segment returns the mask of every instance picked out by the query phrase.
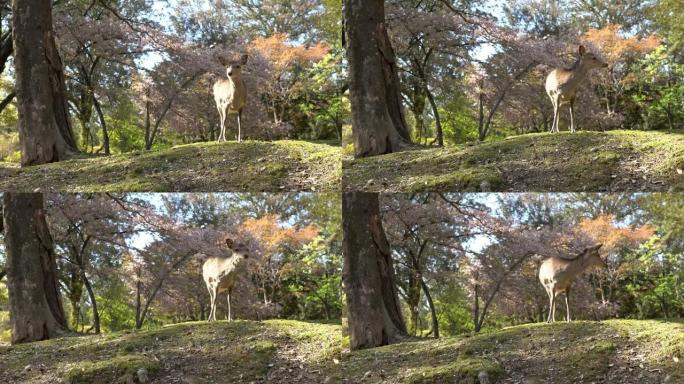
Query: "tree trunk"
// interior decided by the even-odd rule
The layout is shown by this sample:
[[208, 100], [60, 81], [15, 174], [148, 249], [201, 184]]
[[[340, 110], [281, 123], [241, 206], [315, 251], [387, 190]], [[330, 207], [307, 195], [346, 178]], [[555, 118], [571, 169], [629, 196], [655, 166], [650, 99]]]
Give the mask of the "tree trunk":
[[14, 98], [15, 98], [16, 94], [14, 91], [11, 91], [0, 103], [0, 113], [11, 103]]
[[83, 291], [83, 283], [81, 274], [77, 267], [72, 265], [69, 268], [68, 292], [67, 297], [71, 306], [72, 318], [72, 326], [77, 330], [80, 320], [81, 307], [80, 304]]
[[89, 296], [93, 310], [93, 321], [95, 329], [95, 334], [100, 334], [100, 318], [98, 309], [95, 295], [91, 285], [85, 273], [85, 270], [81, 267], [82, 278]]
[[353, 350], [390, 344], [402, 339], [407, 333], [400, 307], [395, 281], [393, 266], [388, 243], [381, 222], [378, 194], [360, 192], [344, 193], [343, 202], [343, 225], [345, 236], [343, 242], [344, 265], [343, 278], [346, 295], [350, 341], [350, 346]]
[[93, 93], [93, 102], [97, 113], [99, 118], [102, 129], [103, 141], [103, 147], [105, 155], [111, 155], [110, 148], [110, 140], [108, 132], [104, 115], [102, 111], [101, 106], [96, 96]]
[[22, 153], [22, 166], [61, 161], [78, 151], [69, 120], [62, 64], [52, 33], [52, 0], [14, 0], [12, 12], [14, 51], [14, 61], [16, 76], [15, 88], [19, 118], [19, 135]]
[[436, 138], [438, 146], [444, 146], [443, 133], [442, 125], [441, 120], [436, 102], [432, 93], [426, 85], [425, 87], [426, 93], [432, 109], [433, 110], [433, 114], [435, 118], [436, 130]]
[[410, 143], [409, 131], [403, 115], [400, 94], [400, 86], [395, 57], [385, 26], [385, 18], [384, 1], [345, 0], [344, 7], [345, 28], [347, 35], [347, 55], [349, 64], [350, 98], [352, 109], [352, 128], [356, 157], [366, 157], [394, 152]]
[[43, 194], [26, 194], [4, 193], [5, 244], [7, 251], [7, 285], [9, 293], [10, 320], [13, 344], [49, 339], [67, 332], [68, 327], [60, 296], [53, 242], [48, 229], [43, 208]]
[[436, 309], [427, 285], [426, 285], [422, 276], [419, 276], [421, 286], [426, 296], [426, 299], [428, 303], [431, 313], [432, 326], [434, 338], [439, 338], [439, 324], [436, 313]]
[[13, 54], [12, 26], [0, 37], [0, 72], [1, 74], [4, 70], [9, 57]]
[[415, 273], [411, 272], [409, 276], [406, 295], [406, 302], [409, 308], [410, 316], [410, 329], [412, 335], [416, 335], [418, 330], [419, 310], [420, 301], [421, 293], [420, 283]]

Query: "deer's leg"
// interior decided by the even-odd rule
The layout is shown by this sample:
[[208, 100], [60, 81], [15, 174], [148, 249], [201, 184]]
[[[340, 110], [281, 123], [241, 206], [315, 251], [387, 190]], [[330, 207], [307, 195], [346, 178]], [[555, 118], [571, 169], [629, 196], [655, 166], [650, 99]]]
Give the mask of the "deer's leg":
[[209, 292], [210, 298], [210, 313], [208, 317], [208, 321], [211, 321], [211, 317], [213, 312], [213, 303], [214, 299], [213, 292], [212, 288], [210, 284], [207, 284], [207, 288]]
[[209, 287], [211, 308], [208, 321], [212, 321], [216, 319], [214, 317], [215, 309], [215, 299], [216, 295], [215, 288], [213, 285]]
[[225, 137], [226, 131], [226, 121], [228, 113], [227, 107], [226, 106], [222, 106], [221, 119], [221, 134], [220, 139], [221, 143], [226, 141], [226, 135]]
[[570, 114], [571, 129], [571, 133], [575, 133], [574, 118], [573, 114], [574, 110], [574, 98], [570, 100], [569, 108]]
[[228, 311], [228, 320], [231, 321], [232, 321], [231, 310], [231, 301], [230, 296], [231, 298], [230, 290], [229, 290], [227, 295]]
[[554, 292], [552, 292], [551, 297], [552, 295], [551, 302], [552, 303], [551, 306], [552, 306], [551, 311], [551, 322], [555, 322], [556, 301], [556, 293]]
[[571, 320], [569, 305], [569, 299], [570, 287], [568, 287], [565, 292], [566, 313], [566, 321], [568, 322], [572, 321]]
[[241, 116], [242, 112], [241, 108], [238, 112], [237, 116], [238, 132], [238, 137], [237, 139], [239, 144], [241, 141]]
[[553, 294], [551, 289], [550, 291], [547, 287], [546, 291], [549, 298], [549, 311], [547, 317], [547, 323], [549, 323], [551, 322], [551, 318], [553, 305]]
[[554, 120], [553, 131], [558, 134], [559, 130], [560, 108], [561, 107], [560, 100], [560, 96], [556, 94], [554, 105]]
[[218, 137], [218, 142], [221, 142], [221, 137], [223, 130], [224, 124], [224, 120], [223, 111], [219, 103], [217, 103], [217, 109], [219, 114], [220, 120], [220, 129]]

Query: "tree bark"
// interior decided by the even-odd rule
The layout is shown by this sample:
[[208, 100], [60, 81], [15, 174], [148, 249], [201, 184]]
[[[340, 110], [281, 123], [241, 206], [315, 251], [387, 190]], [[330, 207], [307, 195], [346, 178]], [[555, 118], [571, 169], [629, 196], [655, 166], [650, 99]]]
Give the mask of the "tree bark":
[[14, 53], [14, 61], [16, 76], [15, 88], [19, 118], [19, 135], [22, 153], [22, 166], [60, 161], [68, 158], [74, 153], [78, 151], [69, 120], [62, 63], [56, 46], [52, 29], [52, 0], [14, 0], [12, 10]]
[[359, 192], [344, 193], [343, 202], [343, 224], [345, 236], [343, 242], [344, 265], [343, 278], [346, 295], [350, 342], [350, 346], [353, 350], [391, 344], [407, 336], [406, 328], [402, 315], [396, 287], [393, 266], [388, 242], [381, 222], [378, 194]]
[[347, 35], [347, 55], [349, 64], [350, 98], [352, 109], [352, 128], [356, 158], [395, 152], [410, 143], [410, 137], [402, 109], [399, 80], [395, 55], [385, 27], [384, 0], [345, 0], [344, 5], [345, 28]]
[[67, 321], [62, 305], [57, 277], [56, 260], [53, 243], [46, 223], [42, 194], [26, 194], [4, 193], [5, 244], [7, 249], [7, 285], [9, 293], [10, 319], [13, 344], [49, 339], [60, 335], [68, 331]]
[[419, 276], [421, 285], [426, 297], [427, 302], [431, 312], [431, 317], [433, 334], [434, 338], [440, 338], [439, 329], [439, 324], [433, 300], [428, 287], [421, 276]]
[[10, 27], [0, 38], [0, 74], [5, 70], [6, 63], [13, 52], [12, 27]]
[[96, 334], [100, 334], [101, 330], [100, 325], [100, 318], [98, 309], [95, 295], [91, 285], [87, 277], [83, 268], [81, 268], [82, 278], [89, 296], [91, 303], [93, 311], [93, 322]]
[[16, 94], [14, 91], [11, 91], [0, 103], [0, 113], [11, 103], [14, 98], [15, 98]]
[[444, 146], [443, 131], [441, 122], [441, 118], [439, 112], [436, 102], [432, 93], [428, 88], [426, 83], [426, 93], [432, 109], [433, 110], [433, 114], [435, 118], [436, 130], [436, 140], [439, 147]]

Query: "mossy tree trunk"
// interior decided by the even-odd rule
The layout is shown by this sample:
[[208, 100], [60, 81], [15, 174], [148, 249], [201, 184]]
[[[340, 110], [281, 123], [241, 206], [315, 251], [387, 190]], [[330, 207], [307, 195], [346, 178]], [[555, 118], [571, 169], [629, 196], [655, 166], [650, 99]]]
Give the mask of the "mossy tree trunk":
[[406, 328], [402, 315], [395, 281], [395, 277], [389, 245], [381, 222], [378, 193], [352, 192], [343, 195], [343, 227], [345, 235], [343, 242], [344, 267], [343, 278], [346, 295], [350, 343], [351, 349], [371, 348], [396, 342], [407, 336]]
[[395, 152], [410, 143], [410, 137], [406, 122], [403, 114], [396, 60], [385, 26], [384, 0], [344, 0], [344, 11], [347, 51], [349, 66], [349, 87], [352, 110], [352, 128], [356, 157], [365, 157]]
[[67, 321], [62, 304], [57, 277], [56, 260], [52, 238], [49, 232], [45, 217], [42, 194], [26, 194], [4, 193], [4, 203], [5, 244], [7, 251], [7, 285], [9, 294], [10, 321], [13, 344], [49, 339], [61, 335], [68, 330]]
[[22, 153], [22, 166], [60, 161], [68, 158], [74, 153], [78, 151], [69, 120], [62, 63], [56, 46], [52, 29], [52, 0], [13, 0], [12, 12], [14, 62], [16, 77], [15, 87], [19, 120], [19, 135]]

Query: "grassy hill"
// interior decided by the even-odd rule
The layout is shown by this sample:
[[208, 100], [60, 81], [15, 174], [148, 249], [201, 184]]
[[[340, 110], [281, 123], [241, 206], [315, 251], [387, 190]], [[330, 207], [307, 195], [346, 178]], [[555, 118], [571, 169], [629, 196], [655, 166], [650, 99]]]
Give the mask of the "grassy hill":
[[72, 337], [14, 346], [0, 346], [0, 382], [52, 383], [56, 382], [83, 383], [117, 382], [124, 383], [137, 382], [138, 372], [143, 367], [150, 383], [497, 383], [594, 383], [598, 382], [647, 384], [684, 382], [684, 322], [621, 320], [523, 325], [481, 335], [411, 341], [384, 347], [349, 353], [339, 325], [277, 320], [260, 322], [245, 321], [208, 323], [204, 322], [178, 324], [157, 330], [96, 336]]
[[254, 141], [218, 143], [198, 143], [173, 147], [165, 150], [129, 153], [107, 157], [90, 157], [20, 169], [17, 164], [0, 163], [0, 191], [54, 191], [77, 192], [118, 191], [147, 191], [154, 192], [177, 191], [308, 191], [340, 191], [341, 153], [340, 147], [318, 143], [287, 140], [285, 141], [263, 142]]
[[604, 132], [587, 132], [551, 134], [546, 133], [515, 136], [502, 141], [442, 148], [422, 148], [369, 158], [345, 161], [343, 186], [346, 190], [359, 189], [370, 191], [399, 192], [426, 191], [556, 191], [560, 192], [595, 191], [684, 191], [684, 131], [630, 131], [619, 130]]

